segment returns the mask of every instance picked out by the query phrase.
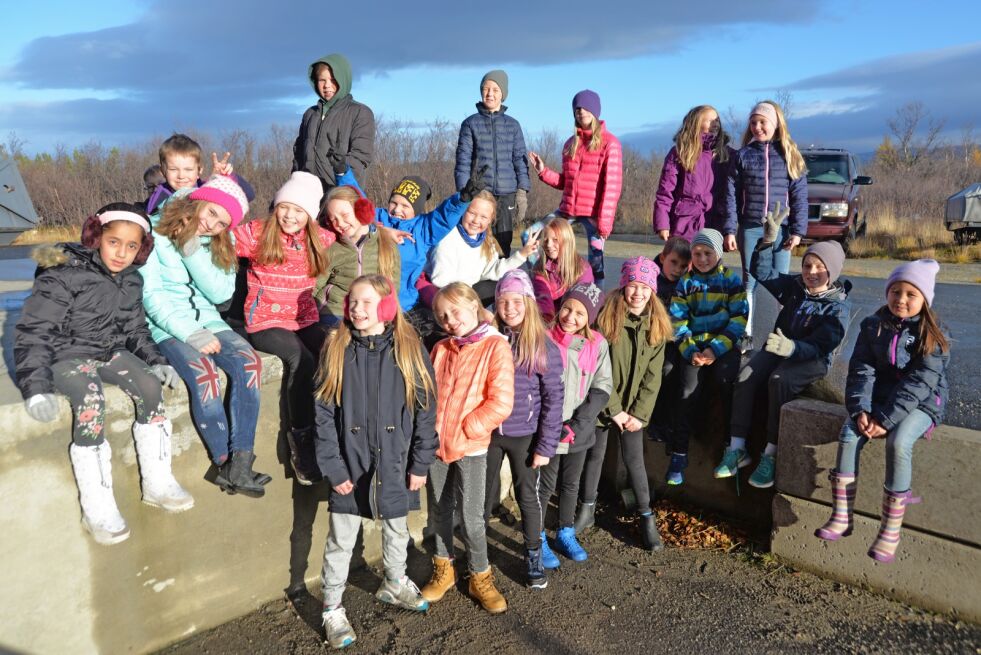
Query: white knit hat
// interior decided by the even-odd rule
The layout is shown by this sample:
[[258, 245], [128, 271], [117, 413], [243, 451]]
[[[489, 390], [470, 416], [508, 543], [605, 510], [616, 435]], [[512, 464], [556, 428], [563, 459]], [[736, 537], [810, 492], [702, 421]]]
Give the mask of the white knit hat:
[[319, 213], [323, 194], [323, 187], [321, 181], [316, 175], [303, 171], [294, 171], [288, 181], [281, 186], [274, 197], [274, 206], [284, 202], [289, 202], [303, 209], [311, 220], [316, 220]]

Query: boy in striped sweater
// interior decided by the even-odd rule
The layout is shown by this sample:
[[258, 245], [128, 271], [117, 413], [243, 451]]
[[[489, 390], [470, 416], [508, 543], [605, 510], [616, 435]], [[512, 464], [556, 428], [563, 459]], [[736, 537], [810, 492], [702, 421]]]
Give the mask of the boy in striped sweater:
[[722, 264], [723, 236], [715, 229], [702, 229], [692, 241], [692, 269], [677, 282], [669, 310], [675, 332], [675, 341], [681, 354], [680, 377], [681, 386], [674, 427], [670, 439], [671, 459], [667, 475], [668, 484], [679, 485], [684, 481], [683, 472], [687, 465], [688, 444], [700, 394], [707, 375], [712, 375], [719, 387], [725, 421], [729, 419], [733, 383], [740, 365], [739, 349], [734, 347], [746, 329], [748, 307], [745, 289], [740, 276]]

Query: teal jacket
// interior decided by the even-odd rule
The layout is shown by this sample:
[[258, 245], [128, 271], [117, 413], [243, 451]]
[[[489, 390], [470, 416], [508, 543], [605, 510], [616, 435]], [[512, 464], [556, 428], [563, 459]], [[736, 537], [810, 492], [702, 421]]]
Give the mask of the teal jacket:
[[[231, 299], [235, 286], [235, 271], [227, 272], [216, 267], [212, 262], [207, 237], [202, 237], [202, 247], [189, 257], [183, 257], [170, 239], [154, 231], [154, 247], [146, 263], [139, 270], [144, 279], [143, 303], [152, 337], [157, 344], [171, 337], [184, 341], [194, 332], [201, 329], [207, 329], [215, 333], [231, 329], [220, 316], [216, 306]], [[151, 219], [155, 226], [160, 214], [155, 214]], [[173, 197], [182, 197], [181, 189]]]

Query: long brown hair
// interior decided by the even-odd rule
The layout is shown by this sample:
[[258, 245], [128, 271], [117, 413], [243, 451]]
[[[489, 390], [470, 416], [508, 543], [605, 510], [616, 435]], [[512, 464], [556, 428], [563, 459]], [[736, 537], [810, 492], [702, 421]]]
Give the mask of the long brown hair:
[[[777, 118], [777, 125], [772, 140], [775, 146], [785, 159], [789, 177], [794, 181], [806, 172], [806, 166], [802, 156], [796, 144], [791, 137], [783, 111], [779, 104], [771, 100], [760, 101], [774, 106]], [[755, 138], [748, 124], [742, 138], [742, 146], [745, 146]]]
[[[606, 300], [597, 320], [597, 326], [611, 346], [616, 344], [622, 332], [628, 310], [624, 294], [624, 289], [620, 288], [614, 293], [610, 294]], [[673, 336], [673, 332], [671, 322], [664, 307], [655, 294], [652, 292], [645, 311], [646, 316], [649, 320], [650, 328], [647, 335], [648, 345], [652, 346], [671, 340]]]
[[[203, 207], [209, 203], [205, 200], [192, 200], [186, 196], [173, 198], [165, 204], [161, 218], [155, 229], [157, 233], [170, 239], [177, 250], [181, 251], [186, 243], [193, 239], [199, 238], [197, 232], [199, 221], [198, 217]], [[210, 243], [205, 247], [210, 251], [212, 262], [216, 267], [226, 272], [236, 271], [238, 260], [229, 230], [224, 230], [210, 238]]]
[[[405, 391], [405, 406], [415, 412], [416, 407], [427, 408], [436, 393], [435, 383], [426, 366], [421, 341], [417, 332], [403, 316], [395, 289], [384, 276], [376, 274], [359, 276], [351, 285], [351, 289], [360, 284], [370, 284], [381, 297], [393, 296], [397, 310], [393, 322], [393, 350], [396, 364], [403, 376]], [[340, 406], [342, 402], [343, 377], [346, 353], [352, 338], [351, 328], [346, 318], [330, 335], [321, 353], [318, 375], [319, 385], [316, 391], [316, 397], [323, 401]], [[422, 402], [417, 396], [421, 393], [423, 397]]]
[[[590, 125], [591, 135], [587, 148], [588, 151], [593, 152], [600, 148], [602, 141], [602, 126], [599, 120], [594, 116]], [[580, 128], [575, 124], [573, 135], [566, 150], [566, 154], [573, 160], [576, 156], [581, 140], [579, 134]]]
[[[684, 170], [688, 172], [693, 172], [702, 153], [702, 141], [701, 124], [704, 115], [710, 111], [715, 112], [718, 118], [718, 112], [712, 105], [699, 105], [691, 109], [684, 118], [681, 127], [674, 136], [674, 140], [679, 162]], [[728, 158], [728, 146], [729, 138], [720, 124], [713, 148], [713, 159], [719, 162], [726, 162]]]
[[[378, 272], [383, 276], [394, 280], [400, 277], [397, 265], [400, 261], [397, 244], [392, 236], [386, 230], [378, 230], [376, 235], [379, 241], [378, 246]], [[350, 203], [355, 209], [357, 201], [362, 198], [352, 186], [346, 186], [333, 187], [324, 200], [322, 213], [326, 216], [328, 203], [333, 200], [342, 200]]]
[[[516, 342], [513, 348], [515, 370], [524, 368], [528, 375], [543, 373], [547, 366], [547, 339], [546, 326], [540, 310], [534, 298], [522, 295], [525, 311], [524, 319], [516, 331]], [[495, 323], [497, 328], [502, 331], [507, 327], [503, 320], [495, 312]]]
[[[264, 220], [256, 261], [259, 265], [268, 266], [282, 265], [286, 263], [286, 256], [282, 243], [283, 232], [274, 212]], [[305, 230], [305, 238], [308, 268], [308, 276], [313, 277], [318, 277], [326, 272], [329, 262], [327, 250], [320, 237], [319, 227], [314, 217], [309, 217]]]
[[942, 353], [949, 353], [949, 341], [943, 332], [935, 315], [932, 309], [925, 302], [920, 313], [920, 329], [918, 355], [925, 356], [932, 354], [939, 348]]
[[[584, 271], [584, 262], [577, 252], [575, 233], [568, 221], [561, 217], [555, 217], [547, 223], [543, 231], [551, 231], [559, 238], [560, 250], [556, 268], [556, 275], [562, 289], [568, 289], [578, 282]], [[545, 266], [546, 260], [544, 253], [544, 237], [542, 237], [541, 255], [535, 265], [534, 270], [552, 283], [551, 275]]]

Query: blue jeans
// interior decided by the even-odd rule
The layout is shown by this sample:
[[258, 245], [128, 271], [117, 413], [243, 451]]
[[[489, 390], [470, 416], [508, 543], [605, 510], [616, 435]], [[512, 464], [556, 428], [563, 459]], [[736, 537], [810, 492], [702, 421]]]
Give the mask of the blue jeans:
[[[886, 465], [885, 488], [896, 493], [908, 491], [911, 487], [913, 445], [934, 425], [930, 416], [921, 410], [915, 409], [886, 436]], [[840, 434], [836, 468], [839, 473], [857, 476], [859, 469], [859, 460], [862, 449], [870, 439], [859, 434], [854, 420], [849, 418], [843, 426]]]
[[[763, 236], [764, 230], [762, 225], [754, 227], [745, 227], [740, 224], [737, 230], [737, 239], [742, 269], [742, 278], [747, 294], [747, 301], [749, 312], [747, 319], [746, 332], [748, 336], [752, 335], [754, 301], [755, 297], [756, 279], [748, 272], [754, 250]], [[772, 268], [779, 273], [789, 273], [791, 252], [780, 247], [789, 236], [789, 226], [784, 224], [781, 229], [772, 252]]]
[[[230, 452], [253, 450], [260, 400], [260, 383], [262, 364], [258, 354], [245, 339], [233, 331], [227, 330], [214, 334], [222, 346], [218, 354], [205, 355], [184, 342], [172, 337], [158, 344], [160, 351], [177, 371], [187, 386], [193, 420], [207, 447], [212, 460], [219, 465], [225, 462]], [[227, 374], [230, 388], [229, 417], [226, 413], [220, 386], [219, 368]]]

